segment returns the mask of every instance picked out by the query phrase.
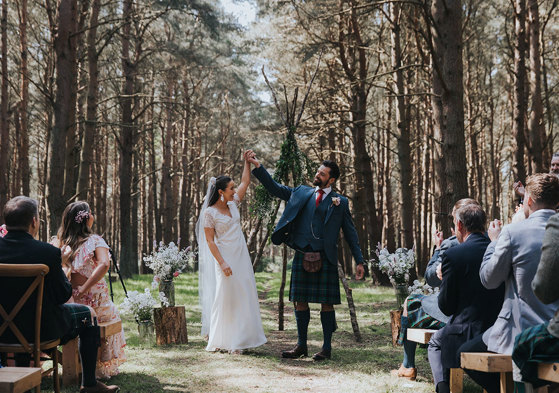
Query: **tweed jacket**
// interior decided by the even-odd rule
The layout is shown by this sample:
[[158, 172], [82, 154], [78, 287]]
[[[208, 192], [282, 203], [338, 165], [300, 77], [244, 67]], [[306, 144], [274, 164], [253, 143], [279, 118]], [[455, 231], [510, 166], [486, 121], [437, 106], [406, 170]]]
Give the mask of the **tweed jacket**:
[[[535, 294], [542, 303], [547, 304], [556, 303], [559, 299], [559, 285], [557, 285], [557, 279], [559, 276], [559, 214], [554, 214], [548, 221], [542, 245], [542, 251], [541, 258], [532, 285]], [[550, 321], [548, 327], [548, 332], [559, 339], [559, 309]]]
[[542, 244], [544, 237], [547, 221], [555, 212], [549, 209], [542, 209], [532, 213], [526, 220], [503, 227], [498, 239], [488, 246], [480, 271], [481, 282], [486, 288], [493, 289], [505, 282], [505, 298], [502, 308], [494, 325], [484, 335], [484, 341], [487, 345], [489, 351], [506, 354], [512, 354], [515, 337], [524, 329], [549, 321], [559, 306], [559, 301], [548, 305], [543, 304], [535, 295], [531, 285], [540, 261]]

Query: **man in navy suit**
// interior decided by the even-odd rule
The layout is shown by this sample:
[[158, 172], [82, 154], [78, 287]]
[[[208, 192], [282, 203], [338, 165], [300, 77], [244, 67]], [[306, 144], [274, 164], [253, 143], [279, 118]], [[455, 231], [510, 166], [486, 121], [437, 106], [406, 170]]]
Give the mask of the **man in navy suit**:
[[[275, 182], [265, 168], [261, 165], [253, 151], [249, 150], [245, 154], [245, 158], [255, 166], [253, 173], [271, 194], [287, 202], [283, 213], [271, 237], [272, 242], [277, 245], [284, 243], [295, 250], [295, 256], [293, 260], [289, 296], [290, 301], [294, 302], [298, 334], [298, 342], [294, 349], [282, 352], [283, 358], [297, 358], [308, 355], [307, 344], [307, 332], [310, 319], [309, 303], [321, 303], [321, 318], [324, 340], [322, 350], [312, 357], [316, 362], [331, 358], [331, 337], [336, 328], [334, 305], [341, 303], [340, 298], [337, 255], [337, 241], [341, 228], [357, 264], [356, 278], [360, 280], [364, 276], [363, 258], [358, 242], [358, 236], [352, 220], [347, 199], [331, 190], [333, 185], [340, 175], [339, 165], [332, 161], [323, 161], [315, 176], [312, 187], [303, 185], [293, 188]], [[304, 253], [319, 252], [322, 260], [322, 266], [318, 272], [307, 272], [303, 266]]]
[[[45, 278], [43, 293], [42, 318], [40, 335], [42, 341], [60, 339], [63, 344], [79, 335], [80, 341], [79, 348], [82, 370], [82, 384], [79, 393], [116, 393], [120, 388], [115, 385], [108, 386], [95, 379], [95, 371], [100, 337], [99, 326], [92, 325], [92, 316], [89, 307], [78, 304], [66, 303], [72, 295], [72, 288], [62, 269], [61, 251], [57, 247], [33, 239], [37, 236], [40, 224], [37, 201], [25, 196], [18, 196], [8, 201], [3, 209], [3, 216], [8, 232], [0, 241], [0, 263], [11, 264], [45, 264], [50, 268]], [[26, 288], [22, 283], [29, 280], [3, 277], [0, 281], [0, 302], [7, 311], [12, 310]], [[16, 323], [21, 327], [21, 332], [27, 340], [34, 340], [35, 300], [33, 296], [24, 306], [16, 318]], [[17, 343], [17, 339], [8, 328], [0, 336], [0, 341], [5, 342]], [[17, 356], [16, 361], [17, 365], [28, 365], [29, 356]], [[0, 316], [0, 324], [4, 321]]]
[[486, 214], [479, 205], [471, 204], [459, 208], [454, 215], [455, 234], [460, 244], [447, 250], [442, 259], [442, 281], [438, 298], [439, 309], [446, 315], [451, 317], [446, 326], [434, 334], [429, 343], [428, 354], [437, 393], [449, 393], [449, 368], [460, 368], [458, 348], [466, 341], [488, 329], [495, 321], [503, 302], [504, 286], [489, 290], [482, 285], [479, 274], [479, 270], [486, 250], [490, 242], [489, 238], [485, 234]]

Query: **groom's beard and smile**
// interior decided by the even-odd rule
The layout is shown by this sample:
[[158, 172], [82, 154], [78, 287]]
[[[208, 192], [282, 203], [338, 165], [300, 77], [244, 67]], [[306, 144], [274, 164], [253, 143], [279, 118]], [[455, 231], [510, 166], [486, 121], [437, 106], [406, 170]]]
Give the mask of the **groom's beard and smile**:
[[329, 179], [323, 182], [320, 178], [316, 177], [315, 177], [313, 182], [313, 186], [317, 186], [322, 189], [327, 187]]

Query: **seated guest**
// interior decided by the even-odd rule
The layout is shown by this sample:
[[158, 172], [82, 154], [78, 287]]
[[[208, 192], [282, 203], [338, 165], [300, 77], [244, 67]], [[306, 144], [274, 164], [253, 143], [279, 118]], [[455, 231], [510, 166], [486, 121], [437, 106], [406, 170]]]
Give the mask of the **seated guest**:
[[[41, 325], [41, 341], [60, 339], [62, 344], [78, 336], [80, 339], [79, 350], [82, 368], [82, 386], [79, 393], [105, 393], [116, 392], [120, 389], [116, 386], [107, 386], [95, 380], [95, 371], [100, 335], [99, 327], [94, 322], [89, 307], [75, 304], [65, 304], [72, 295], [72, 288], [62, 269], [61, 254], [60, 250], [52, 245], [35, 240], [39, 228], [38, 203], [33, 199], [23, 196], [19, 196], [7, 201], [3, 211], [3, 216], [8, 232], [0, 241], [0, 263], [11, 264], [46, 264], [49, 268], [49, 272], [45, 277]], [[20, 282], [9, 278], [1, 278], [0, 283], [0, 301], [6, 310], [11, 310], [23, 293]], [[35, 307], [31, 299], [20, 313], [16, 321], [23, 335], [29, 340], [34, 340]], [[17, 340], [9, 328], [0, 337], [0, 341], [17, 343]], [[16, 363], [21, 364], [23, 359], [16, 359]], [[0, 323], [4, 320], [0, 316]]]
[[450, 393], [449, 380], [450, 368], [460, 368], [458, 350], [463, 343], [481, 333], [491, 326], [494, 322], [502, 305], [504, 288], [489, 290], [482, 286], [479, 275], [479, 268], [486, 249], [490, 241], [485, 234], [486, 214], [479, 205], [469, 204], [457, 210], [454, 217], [455, 234], [460, 244], [447, 250], [442, 259], [442, 281], [438, 298], [438, 304], [441, 311], [446, 315], [451, 317], [446, 326], [436, 332], [429, 342], [428, 354], [437, 393]]
[[[559, 201], [559, 180], [556, 176], [548, 174], [538, 174], [528, 177], [525, 192], [524, 206], [525, 220], [505, 226], [501, 229], [500, 223], [496, 220], [491, 223], [488, 232], [491, 242], [487, 249], [479, 273], [483, 285], [490, 290], [505, 283], [505, 300], [495, 324], [483, 334], [464, 344], [461, 348], [460, 352], [491, 352], [511, 355], [515, 338], [523, 329], [546, 322], [553, 316], [559, 303], [544, 305], [534, 294], [531, 285], [539, 263], [546, 224], [550, 217], [555, 214], [554, 208]], [[465, 370], [471, 377], [489, 393], [499, 392], [499, 374]], [[517, 381], [521, 378], [517, 373], [513, 373], [513, 379]]]
[[[559, 313], [556, 313], [550, 320], [527, 329], [517, 336], [512, 354], [512, 358], [519, 370], [523, 381], [530, 383], [535, 387], [550, 383], [542, 381], [537, 378], [537, 362], [559, 362]], [[544, 304], [557, 306], [559, 299], [559, 285], [557, 285], [557, 277], [559, 277], [559, 213], [549, 218], [542, 245], [541, 258], [532, 283], [532, 288], [537, 298]]]
[[[409, 296], [404, 303], [404, 307], [401, 319], [401, 329], [397, 344], [403, 345], [404, 349], [403, 363], [401, 364], [399, 369], [390, 371], [392, 375], [412, 380], [416, 380], [417, 370], [415, 366], [415, 355], [417, 343], [412, 341], [408, 341], [406, 334], [408, 328], [431, 329], [439, 329], [445, 326], [449, 319], [449, 317], [443, 314], [438, 307], [438, 294], [429, 295], [417, 294]], [[443, 255], [448, 248], [460, 244], [454, 235], [444, 240], [442, 232], [436, 232], [434, 239], [436, 248], [434, 253], [428, 264], [424, 275], [427, 283], [434, 288], [440, 286], [441, 282], [437, 275], [437, 269], [441, 262]], [[455, 211], [461, 207], [471, 203], [478, 204], [474, 199], [466, 198], [459, 200], [454, 206], [451, 215], [454, 218]]]

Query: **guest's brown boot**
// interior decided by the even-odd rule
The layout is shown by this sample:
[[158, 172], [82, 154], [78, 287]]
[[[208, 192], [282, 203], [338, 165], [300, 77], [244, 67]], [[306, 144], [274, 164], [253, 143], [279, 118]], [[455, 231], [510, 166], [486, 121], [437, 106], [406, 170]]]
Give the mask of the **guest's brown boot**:
[[303, 356], [308, 356], [308, 350], [306, 346], [301, 346], [297, 345], [294, 349], [287, 351], [283, 351], [282, 354], [282, 358], [297, 359]]
[[400, 368], [396, 370], [391, 370], [391, 375], [408, 379], [414, 381], [416, 380], [417, 373], [417, 369], [415, 368], [405, 368], [402, 363], [400, 367]]
[[322, 361], [327, 359], [331, 359], [331, 351], [327, 351], [323, 350], [313, 355], [313, 360], [318, 361]]

